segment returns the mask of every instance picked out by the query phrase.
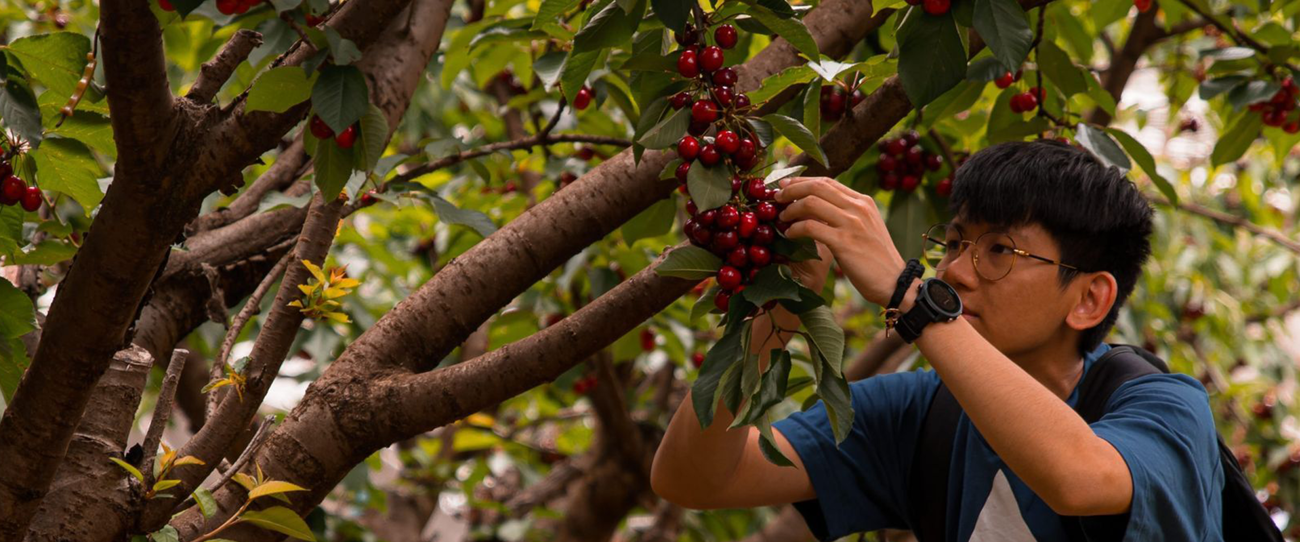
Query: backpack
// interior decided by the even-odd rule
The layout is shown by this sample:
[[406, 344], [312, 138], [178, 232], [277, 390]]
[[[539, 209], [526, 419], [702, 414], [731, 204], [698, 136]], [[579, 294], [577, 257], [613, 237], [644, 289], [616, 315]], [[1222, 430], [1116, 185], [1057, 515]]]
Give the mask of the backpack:
[[[924, 420], [913, 458], [909, 499], [912, 513], [911, 524], [919, 542], [945, 542], [948, 526], [948, 481], [956, 427], [962, 410], [950, 391], [941, 382]], [[1095, 362], [1079, 386], [1079, 397], [1075, 409], [1089, 425], [1101, 418], [1111, 394], [1127, 381], [1145, 375], [1170, 372], [1164, 361], [1144, 349], [1127, 345], [1115, 345]], [[1218, 439], [1219, 454], [1225, 479], [1221, 498], [1223, 539], [1227, 541], [1244, 541], [1283, 542], [1281, 533], [1257, 498], [1234, 456], [1220, 435]], [[1093, 536], [1098, 540], [1121, 540], [1129, 518], [1126, 513], [1110, 516], [1096, 522], [1100, 536]], [[1080, 521], [1064, 521], [1071, 542], [1086, 540]]]

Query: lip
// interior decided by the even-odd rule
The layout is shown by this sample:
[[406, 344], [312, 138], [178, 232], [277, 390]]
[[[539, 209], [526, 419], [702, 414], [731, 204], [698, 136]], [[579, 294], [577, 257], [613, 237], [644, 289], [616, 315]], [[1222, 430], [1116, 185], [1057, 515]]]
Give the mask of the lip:
[[974, 318], [978, 318], [979, 316], [978, 314], [968, 310], [964, 309], [963, 308], [962, 315], [962, 316]]

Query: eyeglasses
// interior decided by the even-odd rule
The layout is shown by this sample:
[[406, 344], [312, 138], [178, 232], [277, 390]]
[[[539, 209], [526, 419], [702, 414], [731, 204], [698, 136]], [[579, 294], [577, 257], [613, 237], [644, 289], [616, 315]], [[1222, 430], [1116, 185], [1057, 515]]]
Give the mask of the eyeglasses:
[[940, 273], [958, 259], [967, 248], [972, 246], [976, 249], [972, 254], [972, 259], [976, 272], [983, 278], [990, 281], [996, 281], [1008, 275], [1014, 267], [1017, 255], [1079, 271], [1077, 267], [1049, 258], [1032, 254], [1017, 248], [1012, 237], [1004, 232], [989, 231], [983, 234], [973, 241], [963, 239], [960, 230], [950, 224], [935, 224], [923, 235], [924, 243], [923, 257], [926, 263]]

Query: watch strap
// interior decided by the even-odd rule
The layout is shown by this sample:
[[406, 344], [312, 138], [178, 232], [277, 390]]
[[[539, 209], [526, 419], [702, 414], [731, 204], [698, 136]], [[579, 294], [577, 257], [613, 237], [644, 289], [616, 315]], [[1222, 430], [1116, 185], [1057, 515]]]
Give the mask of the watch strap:
[[[901, 316], [895, 326], [900, 336], [909, 345], [919, 338], [924, 328], [929, 324], [937, 320], [937, 316], [930, 308], [928, 300], [922, 300], [923, 294], [919, 294], [911, 310]], [[924, 290], [924, 283], [917, 288]]]
[[898, 308], [906, 294], [906, 290], [913, 280], [920, 277], [924, 272], [924, 268], [921, 264], [918, 259], [914, 258], [907, 262], [904, 269], [897, 280], [895, 292], [885, 310], [893, 310]]

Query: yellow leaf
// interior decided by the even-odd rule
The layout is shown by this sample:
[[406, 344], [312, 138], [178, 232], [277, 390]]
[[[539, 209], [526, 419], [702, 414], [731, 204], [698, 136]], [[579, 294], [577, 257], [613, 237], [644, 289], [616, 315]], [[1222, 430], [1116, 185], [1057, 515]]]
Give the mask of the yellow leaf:
[[336, 322], [343, 323], [350, 323], [350, 320], [346, 314], [338, 312], [330, 312], [325, 314], [327, 318]]
[[466, 418], [466, 422], [473, 425], [485, 428], [492, 428], [495, 422], [492, 416], [482, 413], [475, 413]]
[[210, 383], [201, 390], [202, 394], [225, 386], [230, 385], [233, 383], [230, 378], [227, 378]]
[[327, 299], [334, 299], [345, 296], [348, 292], [340, 288], [332, 287], [325, 290], [324, 295]]
[[246, 490], [251, 492], [256, 486], [256, 484], [252, 477], [247, 474], [241, 472], [236, 474], [231, 478], [245, 488]]
[[182, 480], [176, 479], [170, 479], [166, 480], [159, 480], [154, 486], [152, 491], [157, 492], [165, 490], [180, 484]]
[[303, 294], [307, 295], [311, 295], [315, 292], [319, 285], [314, 283], [312, 284], [299, 284], [298, 288]]
[[264, 496], [290, 492], [303, 491], [307, 489], [288, 482], [274, 481], [268, 481], [255, 487], [249, 494], [249, 499], [255, 499]]
[[303, 258], [302, 263], [317, 280], [322, 283], [327, 281], [326, 277], [322, 272], [320, 268], [314, 264], [309, 260]]
[[345, 278], [341, 280], [334, 283], [333, 285], [340, 288], [345, 288], [349, 289], [357, 287], [359, 285], [359, 281], [357, 279], [349, 278]]
[[165, 452], [161, 458], [159, 459], [160, 465], [169, 465], [175, 456], [176, 452], [175, 450], [168, 449], [164, 447]]
[[110, 460], [115, 463], [142, 482], [144, 481], [143, 474], [134, 466], [116, 457], [110, 457]]
[[173, 466], [196, 465], [205, 465], [205, 462], [198, 458], [194, 456], [190, 455], [181, 458], [176, 461]]
[[296, 300], [287, 304], [290, 306], [302, 308], [303, 306], [301, 302]]

